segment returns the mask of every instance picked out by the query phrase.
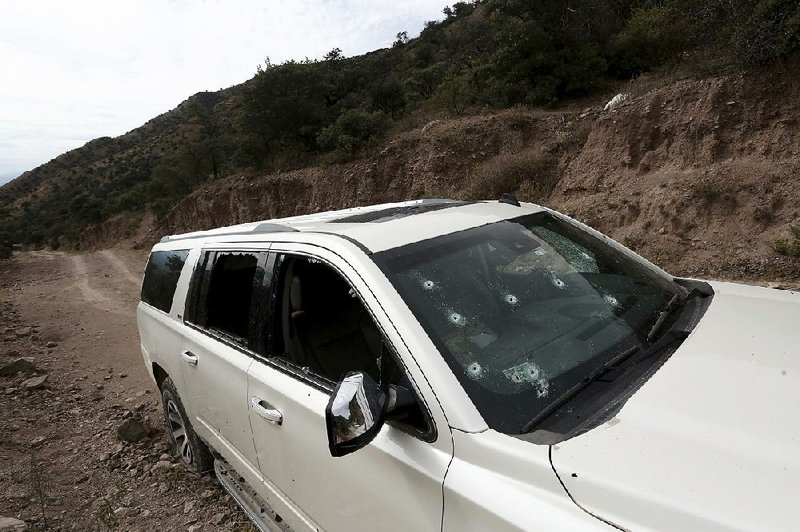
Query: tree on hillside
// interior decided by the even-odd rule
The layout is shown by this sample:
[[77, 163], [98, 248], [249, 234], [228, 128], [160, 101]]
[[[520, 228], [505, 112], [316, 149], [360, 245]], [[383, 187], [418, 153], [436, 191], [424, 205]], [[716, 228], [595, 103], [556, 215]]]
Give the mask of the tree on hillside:
[[474, 93], [470, 82], [471, 74], [469, 70], [463, 72], [459, 72], [455, 69], [451, 68], [446, 75], [434, 94], [432, 99], [437, 106], [448, 109], [454, 115], [458, 116], [464, 113], [464, 112], [473, 101], [472, 97]]
[[323, 59], [326, 61], [337, 61], [345, 59], [341, 49], [337, 47], [335, 47], [325, 55]]
[[401, 31], [396, 34], [396, 38], [393, 44], [394, 48], [400, 47], [408, 43], [409, 41], [408, 33], [405, 31]]
[[359, 109], [348, 109], [341, 114], [334, 123], [321, 130], [318, 141], [322, 148], [328, 150], [337, 150], [344, 155], [352, 155], [362, 148], [371, 144], [382, 138], [386, 130], [386, 115], [380, 111], [370, 112]]
[[223, 146], [223, 140], [220, 135], [220, 128], [219, 119], [213, 108], [216, 102], [204, 102], [199, 99], [195, 99], [190, 108], [193, 115], [189, 122], [198, 127], [195, 137], [187, 144], [187, 154], [194, 167], [194, 171], [200, 173], [207, 166], [214, 179], [218, 179], [220, 168], [220, 159]]
[[318, 65], [309, 61], [300, 62], [290, 61], [283, 64], [269, 68], [258, 73], [245, 88], [243, 92], [244, 109], [241, 118], [242, 126], [258, 140], [258, 153], [254, 154], [256, 159], [263, 161], [272, 153], [284, 149], [311, 149], [315, 147], [317, 133], [324, 121], [326, 104], [325, 93], [326, 84]]
[[407, 104], [406, 89], [404, 84], [395, 76], [391, 76], [379, 82], [372, 91], [372, 99], [375, 107], [380, 110], [388, 114], [393, 118], [397, 118], [405, 108]]

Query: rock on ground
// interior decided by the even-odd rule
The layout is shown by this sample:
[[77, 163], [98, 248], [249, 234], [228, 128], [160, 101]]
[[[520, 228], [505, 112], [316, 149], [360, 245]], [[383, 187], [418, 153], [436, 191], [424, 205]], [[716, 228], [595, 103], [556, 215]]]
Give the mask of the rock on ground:
[[44, 374], [39, 376], [28, 379], [24, 381], [21, 386], [24, 389], [33, 390], [38, 389], [44, 387], [45, 383], [48, 379], [48, 375]]
[[142, 422], [135, 418], [132, 417], [127, 419], [117, 428], [117, 434], [121, 440], [132, 443], [140, 441], [147, 436], [147, 432], [146, 428]]
[[27, 375], [34, 373], [37, 369], [34, 357], [22, 357], [13, 360], [10, 362], [0, 367], [0, 376], [6, 377], [10, 377], [14, 376], [18, 373], [22, 373]]

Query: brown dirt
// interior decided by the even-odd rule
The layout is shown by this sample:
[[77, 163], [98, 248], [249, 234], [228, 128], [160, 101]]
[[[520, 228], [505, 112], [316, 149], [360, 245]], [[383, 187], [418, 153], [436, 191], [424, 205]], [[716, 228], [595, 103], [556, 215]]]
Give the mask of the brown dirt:
[[[251, 530], [247, 520], [212, 477], [191, 475], [167, 455], [169, 445], [162, 419], [159, 393], [145, 371], [138, 345], [135, 312], [146, 253], [116, 249], [82, 255], [42, 252], [18, 253], [12, 261], [0, 261], [0, 366], [19, 356], [35, 357], [38, 374], [48, 374], [45, 389], [24, 390], [21, 384], [28, 376], [0, 377], [0, 515], [24, 519], [31, 528], [41, 530], [188, 530]], [[117, 426], [132, 416], [150, 429], [150, 436], [137, 443], [123, 443], [117, 435]]]
[[580, 218], [672, 272], [683, 275], [743, 280], [768, 279], [781, 284], [800, 285], [800, 260], [779, 255], [773, 248], [775, 241], [800, 229], [800, 101], [800, 86], [795, 82], [800, 69], [798, 65], [754, 75], [729, 75], [703, 79], [684, 79], [658, 87], [633, 98], [616, 110], [587, 118], [593, 124], [585, 145], [566, 167], [563, 178], [548, 203]]

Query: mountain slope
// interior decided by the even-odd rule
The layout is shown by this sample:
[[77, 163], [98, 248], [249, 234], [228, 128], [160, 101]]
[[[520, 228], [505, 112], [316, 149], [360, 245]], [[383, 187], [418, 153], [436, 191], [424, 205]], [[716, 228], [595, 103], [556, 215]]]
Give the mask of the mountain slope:
[[[731, 74], [658, 83], [644, 91], [631, 84], [632, 98], [614, 111], [601, 111], [606, 98], [595, 100], [591, 107], [564, 111], [512, 110], [494, 114], [435, 121], [393, 137], [376, 155], [356, 161], [252, 176], [235, 176], [200, 187], [134, 241], [146, 245], [161, 235], [336, 208], [421, 197], [490, 198], [514, 190], [521, 199], [538, 202], [570, 214], [607, 233], [676, 274], [737, 279], [758, 278], [800, 286], [800, 260], [776, 252], [775, 242], [800, 233], [800, 117], [800, 89], [794, 81], [800, 73], [800, 62], [751, 75]], [[108, 229], [86, 233], [85, 246], [109, 246]]]
[[[783, 0], [729, 0], [709, 3], [698, 0], [594, 0], [576, 3], [535, 0], [482, 0], [457, 3], [445, 9], [445, 20], [427, 23], [419, 38], [409, 40], [400, 33], [394, 47], [347, 59], [335, 48], [323, 60], [265, 64], [250, 81], [222, 91], [196, 94], [177, 108], [120, 137], [97, 139], [27, 173], [0, 189], [0, 249], [12, 241], [32, 246], [95, 245], [131, 238], [142, 243], [161, 231], [360, 203], [426, 195], [493, 196], [512, 188], [528, 199], [543, 200], [590, 217], [599, 226], [622, 234], [632, 244], [652, 240], [632, 233], [646, 229], [646, 219], [665, 232], [694, 230], [661, 221], [654, 191], [636, 188], [645, 176], [659, 189], [676, 185], [688, 200], [703, 203], [706, 212], [675, 203], [685, 216], [730, 215], [744, 194], [792, 188], [794, 156], [773, 146], [794, 142], [792, 124], [784, 121], [780, 132], [770, 120], [790, 120], [789, 89], [766, 98], [747, 88], [762, 76], [790, 84], [780, 65], [790, 65], [800, 46], [800, 4]], [[764, 228], [782, 226], [784, 252], [800, 254], [800, 242], [783, 213], [791, 202], [757, 205]], [[610, 116], [580, 113], [585, 105], [602, 106], [614, 87], [638, 91], [642, 97]], [[602, 206], [621, 202], [616, 192], [646, 195], [625, 200], [648, 216], [640, 218], [614, 211], [623, 222], [610, 218]], [[628, 89], [623, 80], [658, 68], [649, 97], [641, 80]], [[728, 94], [739, 78], [737, 72], [749, 72], [740, 96]], [[671, 72], [694, 72], [686, 80], [670, 83]], [[770, 152], [748, 153], [771, 143]], [[686, 121], [685, 114], [697, 114], [697, 121]], [[767, 95], [776, 85], [762, 85]]]

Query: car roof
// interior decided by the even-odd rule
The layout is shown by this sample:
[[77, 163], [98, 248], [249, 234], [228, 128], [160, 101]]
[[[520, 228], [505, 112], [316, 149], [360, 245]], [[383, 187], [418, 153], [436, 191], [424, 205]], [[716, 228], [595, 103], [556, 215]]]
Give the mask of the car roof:
[[189, 240], [223, 242], [232, 238], [240, 242], [244, 236], [248, 241], [259, 240], [269, 241], [278, 233], [288, 234], [296, 232], [337, 235], [354, 242], [367, 251], [373, 253], [459, 231], [545, 210], [535, 204], [497, 201], [480, 201], [468, 202], [444, 199], [423, 199], [394, 203], [389, 203], [239, 224], [214, 229], [167, 236], [162, 239], [162, 243]]

